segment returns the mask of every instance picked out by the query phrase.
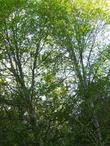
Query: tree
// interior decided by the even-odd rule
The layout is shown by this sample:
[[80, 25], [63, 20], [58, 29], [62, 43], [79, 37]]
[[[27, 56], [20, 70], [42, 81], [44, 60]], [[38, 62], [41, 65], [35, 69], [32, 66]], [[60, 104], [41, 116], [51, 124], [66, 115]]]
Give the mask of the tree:
[[[0, 16], [2, 21], [0, 31], [1, 38], [0, 49], [0, 110], [0, 133], [1, 145], [12, 146], [19, 146], [23, 145], [34, 146], [74, 146], [104, 146], [109, 145], [109, 137], [110, 133], [108, 129], [109, 121], [109, 112], [105, 115], [101, 116], [102, 111], [106, 112], [110, 110], [109, 105], [109, 90], [110, 92], [109, 79], [110, 74], [109, 67], [109, 43], [107, 38], [101, 36], [106, 34], [109, 23], [109, 8], [107, 2], [101, 0], [97, 1], [78, 0], [72, 1], [64, 0], [31, 0], [24, 1], [26, 0], [15, 1], [1, 0], [1, 12]], [[3, 137], [7, 137], [4, 141]]]

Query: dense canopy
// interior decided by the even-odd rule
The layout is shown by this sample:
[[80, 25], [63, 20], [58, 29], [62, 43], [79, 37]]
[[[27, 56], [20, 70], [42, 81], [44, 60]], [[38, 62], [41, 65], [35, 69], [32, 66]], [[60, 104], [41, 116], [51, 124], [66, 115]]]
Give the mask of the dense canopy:
[[110, 146], [110, 2], [106, 0], [0, 0], [0, 80], [0, 146]]

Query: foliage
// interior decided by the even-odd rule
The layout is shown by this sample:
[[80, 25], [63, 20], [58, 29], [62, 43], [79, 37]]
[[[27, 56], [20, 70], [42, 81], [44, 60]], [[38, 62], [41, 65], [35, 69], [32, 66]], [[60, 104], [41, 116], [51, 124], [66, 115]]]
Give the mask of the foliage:
[[109, 126], [110, 120], [110, 108], [109, 104], [110, 100], [110, 61], [109, 48], [110, 50], [109, 36], [106, 38], [107, 31], [109, 31], [109, 19], [110, 11], [108, 2], [104, 0], [45, 0], [0, 0], [0, 21], [0, 72], [0, 146], [106, 146], [110, 145], [110, 130]]

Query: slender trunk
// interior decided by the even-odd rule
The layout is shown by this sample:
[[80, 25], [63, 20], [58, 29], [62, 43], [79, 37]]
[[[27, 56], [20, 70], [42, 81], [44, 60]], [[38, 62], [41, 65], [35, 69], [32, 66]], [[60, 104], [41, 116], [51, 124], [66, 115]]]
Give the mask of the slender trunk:
[[99, 146], [104, 146], [102, 140], [102, 136], [100, 128], [100, 124], [99, 123], [96, 115], [93, 116], [93, 120], [94, 122], [93, 123], [96, 129], [97, 141], [97, 142]]

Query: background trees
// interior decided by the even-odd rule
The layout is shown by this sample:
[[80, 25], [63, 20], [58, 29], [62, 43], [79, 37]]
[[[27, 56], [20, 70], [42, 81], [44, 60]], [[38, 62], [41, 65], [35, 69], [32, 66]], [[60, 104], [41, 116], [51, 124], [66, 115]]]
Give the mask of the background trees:
[[4, 146], [23, 146], [27, 145], [31, 146], [74, 146], [104, 146], [109, 145], [109, 138], [110, 134], [109, 125], [109, 110], [110, 112], [109, 103], [110, 90], [109, 81], [110, 72], [109, 70], [110, 60], [109, 51], [109, 34], [108, 36], [109, 28], [109, 9], [108, 4], [104, 1], [91, 1], [83, 0], [67, 1], [53, 0], [27, 1], [23, 0], [17, 1], [0, 0], [1, 8], [0, 16], [1, 20], [0, 35], [1, 40], [0, 45], [0, 124], [0, 144]]

